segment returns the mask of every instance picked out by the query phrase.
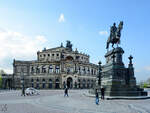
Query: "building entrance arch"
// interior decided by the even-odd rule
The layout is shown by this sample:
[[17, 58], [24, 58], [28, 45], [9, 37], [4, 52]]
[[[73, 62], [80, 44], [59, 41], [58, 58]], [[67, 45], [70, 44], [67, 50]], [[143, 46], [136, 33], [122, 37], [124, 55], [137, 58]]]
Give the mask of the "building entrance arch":
[[67, 80], [67, 87], [69, 88], [73, 88], [73, 79], [70, 77], [68, 77]]

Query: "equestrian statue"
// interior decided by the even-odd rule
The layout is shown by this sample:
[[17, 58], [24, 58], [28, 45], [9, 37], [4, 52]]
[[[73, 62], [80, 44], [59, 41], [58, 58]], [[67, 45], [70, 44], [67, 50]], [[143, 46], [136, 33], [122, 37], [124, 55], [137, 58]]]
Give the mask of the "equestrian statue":
[[112, 42], [112, 47], [115, 48], [113, 47], [115, 43], [116, 45], [117, 43], [117, 47], [119, 43], [120, 44], [121, 31], [123, 28], [123, 21], [121, 21], [118, 26], [118, 28], [116, 27], [116, 23], [113, 24], [113, 26], [111, 26], [110, 31], [110, 36], [108, 37], [106, 49], [108, 50], [110, 42], [111, 44]]

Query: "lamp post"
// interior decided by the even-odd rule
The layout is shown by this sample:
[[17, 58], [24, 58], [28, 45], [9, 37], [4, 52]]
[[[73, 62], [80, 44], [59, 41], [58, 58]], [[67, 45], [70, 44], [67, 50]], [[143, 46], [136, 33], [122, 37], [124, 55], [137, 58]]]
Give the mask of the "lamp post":
[[22, 92], [21, 96], [25, 96], [25, 92], [24, 81], [24, 71], [22, 67], [21, 69], [21, 82], [22, 88]]
[[99, 70], [98, 81], [98, 85], [101, 86], [101, 73], [102, 69], [101, 68], [101, 63], [102, 65], [101, 61], [98, 62], [99, 66]]

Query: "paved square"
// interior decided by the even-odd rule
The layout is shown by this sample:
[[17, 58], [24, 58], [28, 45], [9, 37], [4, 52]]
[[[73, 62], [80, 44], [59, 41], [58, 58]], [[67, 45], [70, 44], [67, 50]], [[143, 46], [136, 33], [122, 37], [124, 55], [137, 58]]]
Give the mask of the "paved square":
[[40, 95], [36, 96], [28, 96], [24, 97], [19, 95], [21, 95], [21, 91], [4, 91], [0, 92], [0, 113], [150, 113], [150, 99], [144, 100], [100, 100], [100, 104], [98, 105], [95, 104], [95, 98], [92, 98], [84, 96], [83, 93], [89, 91], [87, 90], [69, 90], [69, 97], [64, 97], [64, 91], [62, 90], [40, 90]]

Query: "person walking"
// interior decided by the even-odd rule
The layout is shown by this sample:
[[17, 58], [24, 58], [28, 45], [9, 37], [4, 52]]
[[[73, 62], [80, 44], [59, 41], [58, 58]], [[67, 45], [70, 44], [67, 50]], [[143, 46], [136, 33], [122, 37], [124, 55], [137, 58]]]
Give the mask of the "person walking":
[[22, 92], [21, 96], [25, 96], [25, 90], [24, 85], [22, 88]]
[[103, 88], [101, 88], [101, 99], [104, 100], [104, 95], [105, 89]]
[[67, 96], [68, 98], [68, 90], [67, 85], [64, 92], [64, 97]]
[[95, 103], [96, 101], [96, 105], [99, 105], [99, 95], [97, 90], [96, 88], [95, 94], [96, 98]]

